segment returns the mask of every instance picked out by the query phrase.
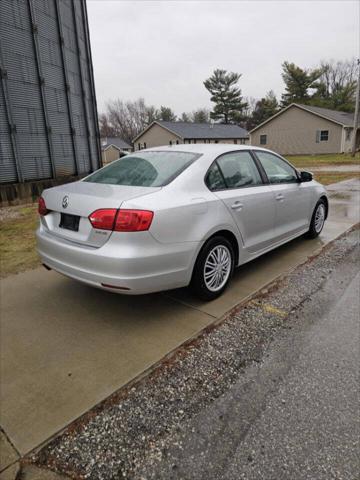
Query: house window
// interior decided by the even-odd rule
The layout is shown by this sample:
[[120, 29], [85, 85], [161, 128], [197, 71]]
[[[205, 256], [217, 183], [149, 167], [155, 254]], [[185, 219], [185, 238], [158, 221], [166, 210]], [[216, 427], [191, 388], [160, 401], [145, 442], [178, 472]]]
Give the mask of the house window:
[[328, 141], [329, 137], [329, 131], [327, 130], [323, 130], [321, 131], [320, 132], [320, 141]]
[[237, 139], [234, 139], [234, 144], [237, 144]]
[[172, 141], [170, 139], [169, 144], [171, 147], [172, 145]]
[[260, 136], [260, 145], [266, 145], [267, 143], [267, 135], [265, 134], [261, 135]]
[[179, 144], [179, 140], [176, 140], [176, 144], [178, 145]]
[[144, 142], [144, 149], [148, 148], [147, 147], [146, 142]]
[[141, 143], [138, 143], [138, 150], [141, 150]]
[[218, 139], [217, 141], [216, 139], [214, 143], [217, 144], [218, 143]]

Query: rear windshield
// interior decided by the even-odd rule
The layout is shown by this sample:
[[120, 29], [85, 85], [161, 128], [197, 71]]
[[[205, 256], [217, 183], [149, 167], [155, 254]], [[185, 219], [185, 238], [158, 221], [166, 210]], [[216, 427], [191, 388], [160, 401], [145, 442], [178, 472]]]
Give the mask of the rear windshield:
[[124, 157], [97, 171], [85, 179], [86, 182], [132, 186], [159, 187], [168, 184], [200, 156], [199, 154], [184, 152], [153, 151], [147, 152], [138, 152]]

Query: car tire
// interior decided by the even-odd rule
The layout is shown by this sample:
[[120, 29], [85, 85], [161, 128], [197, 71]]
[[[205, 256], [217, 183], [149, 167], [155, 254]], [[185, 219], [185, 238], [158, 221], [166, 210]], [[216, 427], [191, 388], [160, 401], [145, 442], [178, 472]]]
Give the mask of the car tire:
[[321, 198], [317, 203], [314, 209], [309, 229], [305, 237], [312, 239], [317, 237], [321, 232], [323, 228], [326, 217], [327, 211], [327, 207], [325, 201]]
[[221, 295], [228, 285], [233, 273], [235, 261], [235, 256], [232, 244], [224, 237], [220, 236], [216, 236], [209, 239], [202, 248], [197, 258], [194, 268], [190, 287], [195, 295], [202, 300], [209, 301], [213, 300]]

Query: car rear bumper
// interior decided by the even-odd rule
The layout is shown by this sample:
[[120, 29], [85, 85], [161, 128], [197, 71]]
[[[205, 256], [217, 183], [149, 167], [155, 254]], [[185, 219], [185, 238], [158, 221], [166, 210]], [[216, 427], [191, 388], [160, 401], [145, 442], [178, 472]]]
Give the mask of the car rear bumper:
[[44, 227], [40, 226], [36, 233], [38, 253], [44, 265], [62, 274], [95, 287], [119, 293], [136, 295], [182, 287], [189, 284], [196, 255], [200, 245], [196, 242], [191, 242], [163, 244], [155, 240], [149, 232], [113, 233], [108, 241], [101, 248], [96, 248], [79, 245], [60, 238], [48, 233]]

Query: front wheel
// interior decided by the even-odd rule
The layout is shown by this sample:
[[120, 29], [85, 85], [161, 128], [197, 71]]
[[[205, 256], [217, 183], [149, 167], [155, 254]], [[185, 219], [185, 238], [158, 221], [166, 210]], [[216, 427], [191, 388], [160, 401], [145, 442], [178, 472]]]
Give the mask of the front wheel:
[[200, 299], [208, 301], [216, 298], [221, 295], [226, 288], [234, 270], [234, 251], [230, 242], [225, 237], [217, 236], [208, 240], [200, 252], [196, 261], [191, 282], [191, 288]]
[[316, 205], [313, 213], [309, 229], [307, 233], [307, 238], [316, 238], [321, 232], [323, 228], [325, 222], [326, 216], [326, 205], [324, 200], [320, 199]]

